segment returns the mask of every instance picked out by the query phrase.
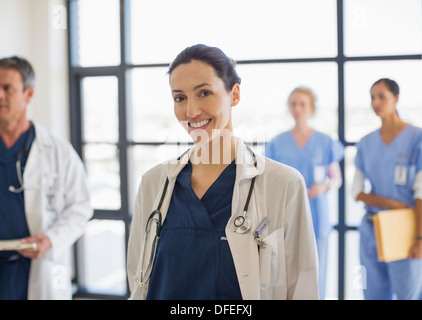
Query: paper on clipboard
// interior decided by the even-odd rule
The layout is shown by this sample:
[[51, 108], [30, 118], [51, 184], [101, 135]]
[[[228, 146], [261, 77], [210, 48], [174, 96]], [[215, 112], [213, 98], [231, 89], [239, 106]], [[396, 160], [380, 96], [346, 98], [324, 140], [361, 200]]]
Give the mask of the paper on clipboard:
[[21, 243], [21, 239], [15, 239], [11, 240], [0, 240], [0, 251], [13, 251], [27, 249], [36, 249], [38, 245], [34, 242], [28, 243]]

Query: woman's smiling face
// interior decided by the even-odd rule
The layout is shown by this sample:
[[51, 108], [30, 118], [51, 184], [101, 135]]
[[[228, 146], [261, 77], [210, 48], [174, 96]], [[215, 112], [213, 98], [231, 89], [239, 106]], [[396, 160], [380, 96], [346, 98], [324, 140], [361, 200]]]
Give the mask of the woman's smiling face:
[[231, 91], [227, 91], [223, 80], [218, 77], [214, 69], [211, 65], [205, 63], [197, 60], [192, 60], [190, 63], [178, 65], [172, 72], [170, 76], [170, 85], [174, 102], [174, 112], [178, 120], [196, 142], [197, 137], [206, 133], [207, 137], [211, 140], [214, 135], [226, 130], [232, 131], [231, 107], [238, 104], [240, 97], [238, 84], [234, 85]]

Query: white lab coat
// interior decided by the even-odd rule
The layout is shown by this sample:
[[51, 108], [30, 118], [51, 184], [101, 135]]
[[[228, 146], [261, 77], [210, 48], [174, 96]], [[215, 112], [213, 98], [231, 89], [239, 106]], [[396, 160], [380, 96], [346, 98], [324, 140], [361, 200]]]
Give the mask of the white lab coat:
[[[236, 158], [237, 164], [235, 184], [232, 201], [232, 214], [226, 226], [226, 235], [231, 251], [243, 299], [319, 299], [317, 282], [318, 264], [316, 246], [306, 188], [304, 180], [297, 170], [264, 157], [257, 154], [257, 169], [253, 164], [253, 157], [241, 140], [236, 138], [237, 153]], [[179, 161], [173, 160], [154, 167], [144, 175], [136, 198], [135, 207], [129, 239], [127, 269], [131, 294], [130, 299], [145, 299], [148, 286], [140, 287], [136, 281], [140, 276], [142, 254], [146, 222], [150, 214], [158, 205], [166, 178], [168, 176], [169, 184], [161, 209], [164, 221], [170, 202], [176, 178], [189, 159], [191, 152], [184, 154]], [[251, 180], [253, 176], [257, 176], [248, 211], [252, 226], [248, 233], [241, 234], [234, 231], [233, 219], [242, 214], [249, 189]], [[261, 248], [259, 253], [251, 231], [255, 229], [266, 215], [271, 222], [264, 233], [265, 249]], [[151, 237], [147, 238], [146, 261], [149, 257]]]
[[[70, 262], [71, 246], [84, 231], [86, 224], [93, 212], [90, 205], [88, 188], [86, 183], [84, 167], [76, 152], [68, 142], [55, 137], [40, 125], [35, 123], [35, 130], [36, 136], [31, 148], [25, 169], [23, 178], [25, 188], [24, 193], [26, 220], [31, 235], [45, 234], [50, 238], [52, 246], [42, 257], [31, 261], [28, 289], [28, 299], [72, 299], [71, 280], [71, 266]], [[49, 206], [47, 199], [47, 195], [54, 195]]]

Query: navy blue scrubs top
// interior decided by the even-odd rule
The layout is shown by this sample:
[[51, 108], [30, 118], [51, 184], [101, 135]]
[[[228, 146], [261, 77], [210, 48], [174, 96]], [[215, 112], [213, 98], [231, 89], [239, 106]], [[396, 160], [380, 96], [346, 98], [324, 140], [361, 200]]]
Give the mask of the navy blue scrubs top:
[[225, 233], [225, 228], [231, 215], [233, 189], [236, 175], [236, 165], [234, 160], [223, 172], [207, 191], [200, 200], [193, 190], [190, 182], [192, 167], [190, 161], [178, 175], [166, 218], [163, 224], [156, 255], [155, 262], [151, 275], [147, 299], [190, 300], [217, 300], [242, 299], [233, 260]]
[[[29, 142], [31, 146], [35, 136], [34, 130], [28, 131], [24, 133], [12, 147], [8, 149], [0, 137], [0, 239], [4, 240], [24, 238], [30, 235], [26, 220], [24, 204], [24, 193], [14, 193], [8, 190], [11, 184], [16, 188], [20, 187], [16, 169], [16, 157], [19, 152], [24, 149], [29, 134], [31, 134]], [[27, 293], [30, 264], [30, 259], [23, 257], [15, 251], [0, 251], [0, 300], [22, 300], [27, 299]], [[27, 156], [23, 156], [21, 160], [22, 173], [27, 160]]]

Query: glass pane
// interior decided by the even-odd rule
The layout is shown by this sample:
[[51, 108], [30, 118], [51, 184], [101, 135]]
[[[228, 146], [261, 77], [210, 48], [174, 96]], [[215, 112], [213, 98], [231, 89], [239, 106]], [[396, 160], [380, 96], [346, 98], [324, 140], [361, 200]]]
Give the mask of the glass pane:
[[126, 275], [125, 234], [125, 225], [123, 221], [105, 220], [91, 220], [88, 224], [84, 235], [78, 243], [79, 248], [78, 252], [79, 264], [78, 281], [80, 286], [85, 290], [91, 293], [104, 294], [125, 295], [127, 291], [126, 285], [127, 279]]
[[327, 194], [328, 202], [328, 206], [330, 221], [331, 225], [334, 226], [338, 224], [339, 210], [339, 206], [338, 197], [339, 193], [338, 189], [330, 189]]
[[132, 125], [128, 132], [134, 141], [152, 141], [156, 142], [175, 141], [192, 141], [190, 137], [177, 120], [174, 114], [172, 97], [167, 73], [167, 68], [143, 68], [139, 69], [135, 69], [130, 73], [131, 87], [130, 97], [131, 105], [128, 115], [129, 118], [128, 123]]
[[83, 147], [84, 158], [88, 176], [88, 181], [91, 198], [91, 203], [94, 209], [105, 209], [116, 210], [121, 207], [120, 190], [119, 164], [118, 159], [118, 150], [116, 146], [104, 144], [88, 144]]
[[419, 89], [422, 88], [422, 60], [401, 60], [399, 61], [381, 61], [347, 62], [345, 65], [345, 136], [347, 141], [357, 142], [365, 135], [381, 126], [380, 120], [371, 109], [370, 89], [373, 83], [377, 80], [385, 77], [390, 78], [396, 81], [400, 88], [400, 95], [397, 107], [398, 112], [403, 121], [409, 122], [417, 126], [422, 126], [422, 96]]
[[190, 146], [186, 144], [176, 145], [165, 145], [156, 146], [140, 145], [134, 146], [128, 151], [130, 152], [129, 159], [131, 159], [130, 165], [132, 173], [129, 178], [133, 181], [129, 181], [130, 185], [131, 200], [130, 201], [131, 212], [133, 212], [133, 208], [134, 202], [141, 180], [143, 174], [153, 167], [168, 160], [178, 157], [187, 150]]
[[263, 0], [259, 2], [252, 0], [215, 0], [209, 5], [198, 5], [198, 0], [163, 0], [153, 1], [131, 0], [132, 59], [134, 64], [149, 63], [166, 63], [172, 61], [181, 50], [188, 46], [198, 43], [203, 43], [219, 47], [236, 60], [255, 59], [288, 58], [337, 56], [336, 4], [335, 0], [303, 0], [295, 1]]
[[120, 37], [119, 32], [120, 28], [119, 15], [119, 9], [120, 7], [119, 0], [79, 0], [77, 3], [77, 33], [78, 37], [77, 42], [78, 51], [77, 64], [84, 67], [93, 66], [99, 66], [118, 65], [120, 62]]
[[327, 300], [338, 299], [338, 234], [337, 230], [332, 230], [329, 237], [328, 252], [327, 274], [326, 279], [326, 290], [325, 299]]
[[240, 92], [241, 96], [240, 103], [232, 111], [235, 134], [249, 141], [267, 141], [282, 131], [288, 130], [293, 126], [294, 122], [288, 111], [287, 104], [288, 95], [296, 86], [303, 85], [312, 88], [317, 96], [317, 111], [314, 117], [310, 120], [310, 124], [316, 129], [331, 135], [337, 135], [338, 128], [337, 66], [333, 63], [291, 63], [287, 64], [269, 64], [239, 65], [237, 69], [242, 81]]
[[347, 0], [344, 2], [345, 36], [345, 55], [352, 56], [387, 55], [412, 54], [420, 54], [422, 50], [422, 9], [420, 0]]
[[345, 221], [348, 226], [356, 226], [360, 225], [362, 218], [365, 213], [365, 210], [363, 202], [355, 200], [352, 195], [351, 192], [355, 171], [355, 167], [354, 163], [356, 155], [356, 147], [351, 146], [346, 148], [345, 153], [345, 190], [346, 194], [345, 195]]
[[346, 245], [345, 260], [345, 299], [350, 300], [363, 300], [363, 291], [362, 291], [365, 287], [366, 279], [366, 275], [365, 268], [360, 264], [359, 251], [359, 231], [348, 231], [345, 236]]
[[118, 142], [118, 82], [116, 77], [112, 76], [106, 77], [91, 77], [83, 78], [82, 82], [83, 130], [83, 140], [86, 142]]

